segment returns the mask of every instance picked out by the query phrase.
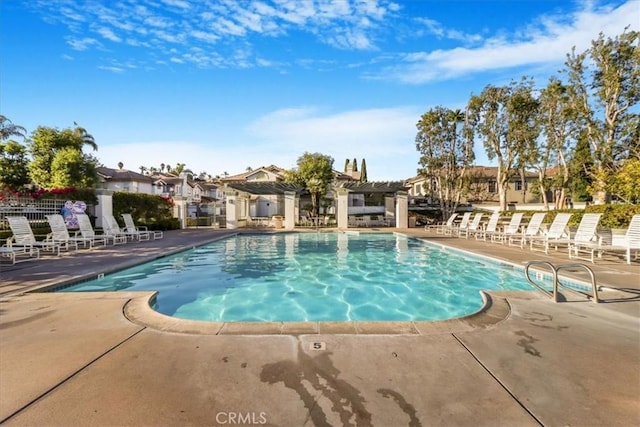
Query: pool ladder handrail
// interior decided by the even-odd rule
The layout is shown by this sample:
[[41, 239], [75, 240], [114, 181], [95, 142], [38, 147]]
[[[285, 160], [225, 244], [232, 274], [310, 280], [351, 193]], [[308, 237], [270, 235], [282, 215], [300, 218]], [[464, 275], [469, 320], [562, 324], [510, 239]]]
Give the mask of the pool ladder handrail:
[[[588, 266], [581, 263], [564, 264], [556, 266], [547, 261], [529, 261], [525, 267], [525, 276], [529, 283], [547, 295], [551, 296], [555, 302], [558, 302], [558, 288], [561, 286], [570, 291], [585, 295], [563, 284], [558, 280], [558, 273], [560, 270], [579, 267], [584, 269], [589, 273], [591, 280], [594, 303], [600, 303], [594, 271]], [[529, 270], [532, 265], [546, 265], [552, 270], [553, 292], [551, 293], [533, 281], [530, 276]]]

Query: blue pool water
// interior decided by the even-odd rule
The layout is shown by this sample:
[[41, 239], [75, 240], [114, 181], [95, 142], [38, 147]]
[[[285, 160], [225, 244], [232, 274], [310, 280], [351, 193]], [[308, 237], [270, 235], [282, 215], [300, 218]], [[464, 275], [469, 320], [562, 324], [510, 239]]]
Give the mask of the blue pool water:
[[155, 309], [162, 313], [184, 319], [215, 321], [291, 321], [440, 320], [468, 315], [480, 309], [483, 303], [479, 290], [532, 290], [521, 271], [511, 266], [453, 251], [447, 251], [419, 240], [395, 234], [319, 233], [281, 233], [270, 235], [238, 235], [66, 288], [61, 291], [130, 291], [159, 290]]

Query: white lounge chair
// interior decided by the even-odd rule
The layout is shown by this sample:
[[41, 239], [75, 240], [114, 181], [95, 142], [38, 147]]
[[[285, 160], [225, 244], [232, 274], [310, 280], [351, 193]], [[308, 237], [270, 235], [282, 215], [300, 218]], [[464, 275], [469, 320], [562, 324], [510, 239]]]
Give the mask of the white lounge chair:
[[453, 223], [452, 227], [447, 230], [446, 229], [444, 235], [456, 235], [458, 234], [460, 229], [468, 227], [470, 219], [471, 219], [472, 212], [465, 212], [463, 215], [459, 224]]
[[497, 231], [498, 222], [500, 218], [500, 212], [494, 212], [490, 217], [488, 222], [485, 227], [482, 228], [475, 233], [476, 241], [481, 239], [485, 241], [487, 240], [487, 237], [491, 237], [492, 240], [494, 235]]
[[508, 246], [514, 246], [517, 244], [523, 249], [527, 241], [539, 235], [541, 226], [543, 221], [546, 214], [544, 213], [535, 213], [531, 218], [524, 232], [520, 233], [516, 233], [508, 236]]
[[6, 246], [2, 246], [0, 249], [0, 258], [8, 258], [11, 262], [11, 264], [15, 264], [21, 262], [30, 260], [39, 259], [40, 253], [38, 248], [20, 246], [12, 247]]
[[81, 236], [71, 236], [67, 228], [64, 218], [61, 214], [46, 215], [46, 217], [52, 232], [47, 237], [47, 241], [66, 243], [70, 249], [72, 247], [77, 250], [81, 243], [84, 247], [93, 248], [93, 240], [85, 238]]
[[148, 228], [144, 226], [137, 226], [132, 218], [131, 214], [126, 213], [121, 215], [125, 223], [125, 233], [131, 233], [135, 234], [137, 233], [142, 234], [146, 234], [148, 237], [141, 240], [148, 240], [151, 236], [154, 240], [163, 238], [163, 232], [158, 230], [148, 230]]
[[594, 253], [598, 253], [599, 257], [603, 252], [624, 252], [627, 264], [631, 264], [631, 255], [632, 251], [635, 251], [636, 259], [638, 258], [638, 252], [640, 252], [640, 214], [636, 214], [632, 218], [622, 241], [617, 243], [600, 241], [591, 243], [575, 243], [572, 247], [574, 253], [586, 252], [590, 254], [592, 262], [594, 262]]
[[29, 250], [40, 249], [43, 251], [50, 251], [59, 255], [62, 248], [69, 250], [68, 249], [68, 244], [63, 242], [43, 241], [38, 241], [33, 232], [26, 216], [8, 216], [7, 219], [13, 235], [7, 241], [7, 247], [22, 247], [29, 248]]
[[483, 217], [483, 213], [476, 213], [470, 223], [468, 223], [466, 227], [460, 227], [458, 230], [458, 237], [461, 238], [463, 237], [467, 239], [469, 238], [469, 236], [474, 234], [480, 230], [480, 223]]
[[458, 215], [457, 213], [452, 213], [444, 224], [438, 224], [434, 226], [425, 226], [425, 229], [429, 228], [430, 229], [435, 228], [436, 233], [441, 234], [445, 234], [446, 229], [447, 230], [451, 230], [453, 226], [454, 222]]
[[[569, 252], [569, 258], [581, 258], [578, 251], [574, 250], [576, 245], [585, 244], [597, 243], [598, 239], [597, 230], [598, 224], [602, 215], [601, 213], [585, 213], [582, 218], [574, 236], [569, 239], [554, 242], [555, 245], [566, 244]], [[594, 262], [594, 254], [592, 251], [590, 258], [589, 258], [592, 263]]]
[[123, 238], [125, 242], [130, 239], [134, 240], [134, 236], [128, 233], [121, 229], [113, 215], [104, 215], [102, 218], [102, 225], [105, 235], [110, 236], [121, 241]]
[[82, 237], [92, 240], [94, 244], [100, 243], [104, 246], [111, 242], [115, 245], [118, 244], [126, 243], [126, 236], [124, 235], [119, 236], [115, 235], [97, 234], [93, 228], [89, 217], [85, 214], [76, 214], [77, 219], [79, 227], [79, 232]]
[[529, 239], [530, 249], [531, 251], [538, 250], [537, 246], [547, 254], [550, 246], [555, 244], [556, 248], [564, 241], [569, 238], [569, 234], [567, 226], [572, 214], [568, 213], [558, 213], [551, 224], [548, 230], [541, 236]]
[[515, 212], [512, 216], [509, 222], [506, 226], [502, 231], [497, 231], [491, 234], [491, 242], [496, 242], [502, 244], [508, 241], [510, 237], [518, 234], [520, 230], [522, 219], [525, 213], [521, 212]]

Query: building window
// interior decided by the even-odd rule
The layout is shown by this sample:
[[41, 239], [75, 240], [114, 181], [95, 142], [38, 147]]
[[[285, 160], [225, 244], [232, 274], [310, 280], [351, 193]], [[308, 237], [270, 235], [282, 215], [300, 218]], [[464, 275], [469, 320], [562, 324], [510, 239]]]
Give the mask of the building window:
[[521, 180], [518, 180], [514, 182], [514, 186], [516, 191], [522, 191], [523, 189], [523, 185]]
[[497, 185], [496, 181], [489, 181], [488, 184], [488, 192], [491, 193], [496, 193], [497, 191]]

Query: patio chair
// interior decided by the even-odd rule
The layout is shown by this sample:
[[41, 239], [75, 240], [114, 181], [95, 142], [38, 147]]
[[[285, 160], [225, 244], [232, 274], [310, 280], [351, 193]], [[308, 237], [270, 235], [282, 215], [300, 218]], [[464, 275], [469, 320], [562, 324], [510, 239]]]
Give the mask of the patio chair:
[[605, 242], [602, 238], [596, 242], [575, 242], [570, 249], [572, 248], [577, 257], [581, 251], [590, 253], [590, 259], [594, 263], [594, 253], [598, 253], [599, 257], [604, 252], [624, 252], [627, 264], [631, 264], [631, 254], [635, 249], [635, 256], [636, 260], [640, 251], [640, 214], [636, 214], [632, 218], [624, 237], [619, 243], [614, 243], [610, 241]]
[[94, 244], [101, 243], [105, 246], [110, 242], [114, 244], [114, 245], [126, 243], [126, 236], [124, 235], [119, 236], [117, 235], [97, 234], [93, 228], [89, 217], [85, 214], [76, 214], [77, 219], [79, 227], [79, 232], [82, 237], [92, 240]]
[[[40, 257], [40, 252], [38, 248], [20, 246], [12, 247], [6, 246], [2, 246], [0, 249], [0, 258], [9, 258], [12, 264], [14, 265], [20, 262], [37, 259]], [[24, 258], [18, 258], [20, 257], [26, 257]]]
[[494, 212], [490, 217], [488, 222], [485, 227], [483, 227], [475, 233], [476, 240], [480, 240], [487, 241], [487, 237], [491, 236], [492, 237], [497, 231], [498, 222], [500, 218], [500, 212]]
[[[556, 249], [560, 245], [567, 245], [569, 253], [569, 258], [578, 258], [578, 252], [573, 249], [576, 244], [583, 244], [595, 243], [598, 239], [597, 230], [598, 224], [602, 215], [601, 213], [585, 213], [582, 218], [574, 236], [569, 238], [556, 240], [552, 242]], [[593, 252], [590, 259], [593, 264]], [[576, 255], [572, 257], [572, 249]]]
[[524, 232], [518, 233], [513, 234], [508, 236], [508, 246], [514, 246], [517, 244], [523, 249], [527, 241], [539, 235], [541, 226], [543, 221], [546, 214], [544, 213], [535, 213], [531, 218]]
[[[141, 237], [143, 241], [144, 240], [148, 240], [152, 237], [154, 240], [163, 238], [163, 232], [158, 230], [150, 230], [145, 226], [140, 226], [136, 225], [131, 215], [131, 214], [126, 213], [121, 215], [125, 223], [125, 233], [139, 233], [139, 241]], [[145, 233], [147, 236], [146, 238], [142, 238]]]
[[49, 241], [66, 243], [69, 247], [73, 247], [76, 251], [81, 243], [84, 247], [93, 248], [93, 240], [80, 236], [71, 236], [68, 230], [63, 216], [59, 214], [55, 214], [46, 216], [48, 222], [52, 232], [47, 236], [46, 240]]
[[445, 223], [432, 226], [425, 226], [425, 229], [430, 229], [435, 228], [436, 233], [439, 234], [445, 234], [445, 230], [447, 229], [451, 229], [453, 226], [454, 222], [458, 215], [457, 213], [452, 213], [449, 217]]
[[537, 236], [529, 239], [530, 250], [536, 250], [539, 245], [546, 255], [550, 246], [555, 243], [556, 250], [559, 244], [569, 238], [569, 233], [567, 229], [567, 225], [572, 215], [569, 213], [558, 213], [551, 224], [548, 230], [541, 236]]
[[58, 255], [59, 255], [62, 248], [68, 250], [68, 244], [64, 242], [44, 241], [38, 241], [33, 232], [26, 216], [8, 216], [7, 218], [11, 230], [13, 234], [7, 241], [7, 247], [25, 247], [32, 251], [36, 249], [40, 249], [43, 251], [49, 251]]
[[113, 215], [104, 215], [102, 218], [102, 223], [104, 234], [109, 236], [113, 236], [114, 239], [118, 239], [128, 241], [129, 239], [134, 240], [135, 236], [129, 233], [127, 233], [122, 229], [121, 229]]
[[508, 241], [511, 236], [515, 236], [519, 232], [524, 214], [523, 212], [518, 212], [513, 214], [509, 222], [506, 226], [502, 231], [497, 231], [491, 234], [491, 241], [492, 243], [496, 242], [502, 244]]
[[480, 223], [483, 217], [483, 213], [476, 213], [474, 216], [472, 222], [468, 223], [466, 227], [460, 227], [458, 230], [458, 237], [461, 238], [464, 236], [464, 238], [468, 239], [470, 235], [474, 234], [480, 230]]
[[447, 231], [446, 229], [444, 235], [457, 235], [460, 229], [465, 228], [469, 225], [469, 221], [471, 218], [472, 212], [465, 212], [463, 215], [461, 220], [459, 224], [457, 224], [453, 223], [451, 227]]

